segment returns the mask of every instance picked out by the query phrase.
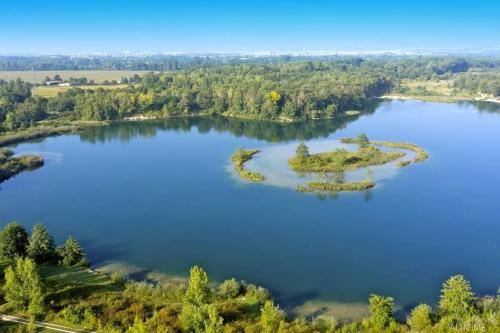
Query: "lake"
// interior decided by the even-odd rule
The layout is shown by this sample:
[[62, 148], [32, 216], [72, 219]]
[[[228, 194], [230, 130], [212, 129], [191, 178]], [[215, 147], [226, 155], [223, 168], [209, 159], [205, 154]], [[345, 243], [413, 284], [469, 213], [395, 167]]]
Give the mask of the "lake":
[[[15, 153], [32, 152], [42, 154], [47, 162], [43, 168], [20, 175], [0, 185], [0, 222], [15, 220], [30, 228], [35, 222], [44, 222], [59, 243], [71, 234], [82, 241], [95, 267], [121, 267], [138, 278], [187, 275], [190, 266], [204, 266], [214, 282], [234, 277], [269, 288], [285, 307], [296, 306], [315, 299], [334, 304], [365, 304], [370, 293], [394, 296], [397, 304], [403, 308], [419, 302], [437, 303], [442, 282], [453, 274], [463, 273], [478, 294], [495, 293], [500, 284], [500, 107], [490, 104], [439, 104], [414, 101], [384, 101], [359, 115], [338, 119], [289, 124], [219, 118], [182, 119], [120, 124], [87, 129], [80, 133], [48, 138], [15, 146]], [[377, 183], [375, 188], [365, 193], [341, 193], [335, 196], [299, 193], [288, 187], [244, 182], [233, 175], [228, 161], [236, 148], [270, 148], [296, 144], [303, 140], [311, 144], [357, 135], [363, 132], [372, 139], [415, 142], [430, 154], [429, 160], [397, 170]]]

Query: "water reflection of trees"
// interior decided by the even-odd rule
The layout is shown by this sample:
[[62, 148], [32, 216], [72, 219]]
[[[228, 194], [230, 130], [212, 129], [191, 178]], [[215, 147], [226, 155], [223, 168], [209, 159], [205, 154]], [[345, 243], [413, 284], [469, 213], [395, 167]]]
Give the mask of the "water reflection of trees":
[[476, 101], [474, 102], [462, 102], [466, 105], [472, 105], [476, 108], [478, 112], [483, 113], [495, 113], [500, 114], [500, 104], [498, 103], [489, 102], [483, 101]]
[[93, 143], [115, 140], [126, 142], [136, 137], [154, 137], [158, 131], [169, 131], [188, 132], [194, 129], [203, 134], [212, 131], [223, 133], [228, 132], [238, 137], [246, 137], [273, 142], [280, 142], [294, 140], [304, 140], [325, 137], [338, 130], [343, 128], [349, 123], [357, 119], [361, 115], [373, 113], [379, 104], [374, 104], [358, 115], [350, 116], [341, 116], [334, 119], [326, 119], [311, 121], [291, 123], [283, 123], [254, 120], [246, 120], [222, 117], [169, 118], [169, 119], [151, 121], [115, 123], [108, 126], [93, 127], [84, 129], [80, 134], [81, 140]]

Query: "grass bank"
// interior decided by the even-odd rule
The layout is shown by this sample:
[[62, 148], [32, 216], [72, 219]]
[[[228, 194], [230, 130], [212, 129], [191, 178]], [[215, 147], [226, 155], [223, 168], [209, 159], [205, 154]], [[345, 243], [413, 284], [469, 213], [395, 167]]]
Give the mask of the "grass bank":
[[251, 160], [254, 155], [261, 151], [257, 149], [251, 149], [245, 150], [240, 148], [232, 155], [231, 159], [236, 170], [241, 177], [250, 181], [257, 182], [261, 182], [265, 180], [265, 177], [261, 174], [257, 172], [253, 172], [245, 169], [244, 166], [245, 162]]

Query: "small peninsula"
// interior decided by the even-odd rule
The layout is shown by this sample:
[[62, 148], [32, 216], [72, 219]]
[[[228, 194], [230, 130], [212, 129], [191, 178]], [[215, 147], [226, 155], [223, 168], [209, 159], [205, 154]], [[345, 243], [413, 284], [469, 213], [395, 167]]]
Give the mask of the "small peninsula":
[[251, 160], [254, 155], [260, 152], [258, 149], [251, 149], [245, 150], [239, 147], [232, 156], [231, 159], [234, 165], [235, 169], [241, 177], [247, 180], [255, 182], [261, 182], [265, 180], [265, 177], [261, 174], [257, 172], [253, 172], [245, 169], [244, 166], [245, 162]]
[[39, 156], [31, 155], [26, 155], [18, 157], [13, 157], [14, 154], [13, 151], [6, 149], [0, 149], [0, 183], [14, 176], [23, 171], [28, 170], [33, 170], [39, 167], [43, 166], [44, 162], [43, 158]]

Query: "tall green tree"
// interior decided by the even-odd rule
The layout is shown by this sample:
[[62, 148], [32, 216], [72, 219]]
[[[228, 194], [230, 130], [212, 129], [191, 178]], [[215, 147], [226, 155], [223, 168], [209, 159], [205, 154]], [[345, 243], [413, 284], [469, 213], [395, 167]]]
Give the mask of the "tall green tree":
[[394, 313], [394, 299], [391, 297], [386, 297], [378, 295], [372, 294], [369, 299], [369, 304], [368, 308], [371, 316], [367, 319], [366, 323], [368, 326], [377, 330], [382, 330], [390, 325], [395, 322], [393, 315]]
[[210, 304], [208, 305], [207, 306], [207, 311], [208, 317], [205, 321], [205, 333], [222, 333], [224, 327], [223, 323], [223, 319], [219, 314], [215, 305], [211, 304]]
[[65, 242], [64, 244], [57, 248], [57, 253], [60, 259], [60, 263], [65, 266], [84, 266], [88, 265], [88, 261], [85, 252], [83, 248], [73, 236], [70, 236]]
[[368, 137], [365, 133], [361, 133], [357, 138], [358, 145], [362, 148], [367, 147], [369, 144], [370, 143]]
[[456, 275], [451, 277], [445, 282], [443, 284], [439, 303], [440, 309], [444, 314], [456, 316], [459, 319], [463, 319], [475, 313], [474, 302], [474, 293], [473, 293], [469, 282], [461, 275]]
[[28, 243], [28, 234], [23, 226], [15, 222], [11, 222], [4, 227], [0, 232], [0, 258], [6, 260], [11, 260], [17, 257], [24, 257], [26, 254], [26, 250]]
[[280, 324], [284, 319], [284, 312], [274, 305], [273, 301], [268, 300], [264, 302], [264, 304], [261, 309], [260, 322], [262, 332], [267, 333], [277, 333], [280, 326]]
[[301, 158], [305, 158], [309, 157], [309, 150], [307, 146], [306, 146], [303, 142], [299, 144], [296, 149], [296, 157]]
[[31, 315], [41, 315], [44, 311], [44, 298], [41, 279], [34, 261], [28, 258], [17, 258], [16, 261], [15, 266], [9, 266], [5, 271], [5, 282], [4, 289], [6, 301], [14, 308], [18, 310], [25, 311], [27, 310]]
[[29, 243], [27, 248], [27, 252], [28, 256], [38, 263], [42, 263], [47, 262], [54, 259], [55, 253], [55, 248], [54, 241], [52, 237], [48, 232], [46, 228], [43, 224], [34, 224], [31, 235], [29, 239]]
[[180, 317], [184, 329], [189, 332], [203, 332], [209, 319], [208, 304], [211, 299], [211, 292], [208, 283], [208, 275], [203, 269], [197, 266], [191, 268], [188, 288], [184, 297]]

